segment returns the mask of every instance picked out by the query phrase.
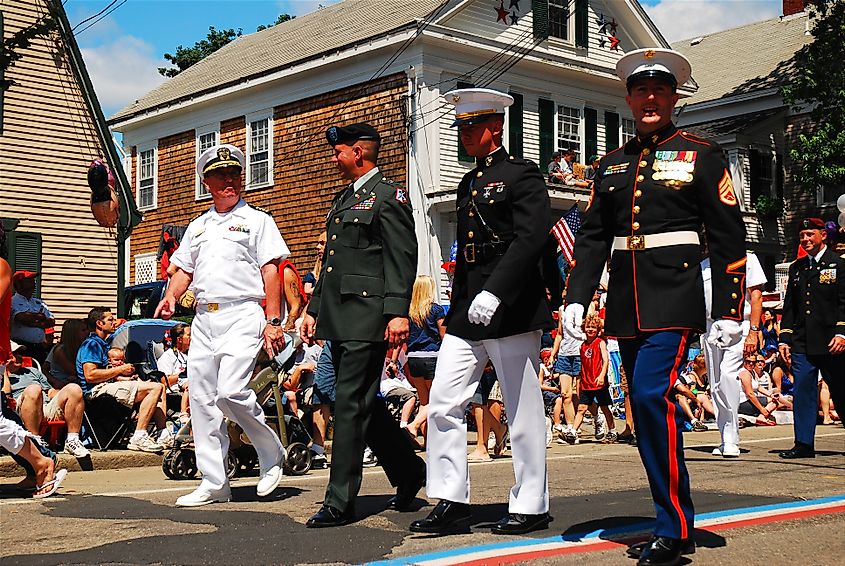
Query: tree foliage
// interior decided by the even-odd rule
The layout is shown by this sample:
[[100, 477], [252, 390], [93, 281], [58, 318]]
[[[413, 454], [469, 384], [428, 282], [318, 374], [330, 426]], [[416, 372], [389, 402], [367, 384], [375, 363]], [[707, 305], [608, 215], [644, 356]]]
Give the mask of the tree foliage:
[[296, 17], [288, 14], [280, 14], [274, 23], [267, 25], [259, 25], [256, 30], [258, 32], [269, 28], [274, 26], [291, 20]]
[[832, 187], [845, 185], [845, 67], [842, 48], [845, 37], [845, 0], [816, 0], [808, 5], [811, 17], [813, 41], [796, 52], [795, 63], [796, 74], [791, 82], [781, 87], [781, 93], [788, 104], [795, 106], [807, 105], [812, 108], [813, 128], [799, 135], [789, 157], [796, 163], [796, 180], [809, 190], [814, 190], [819, 187]]
[[193, 47], [186, 48], [180, 44], [177, 48], [175, 54], [165, 53], [164, 58], [177, 67], [169, 68], [165, 67], [157, 68], [160, 74], [167, 77], [173, 77], [242, 35], [242, 29], [217, 30], [212, 25], [206, 38], [195, 43]]

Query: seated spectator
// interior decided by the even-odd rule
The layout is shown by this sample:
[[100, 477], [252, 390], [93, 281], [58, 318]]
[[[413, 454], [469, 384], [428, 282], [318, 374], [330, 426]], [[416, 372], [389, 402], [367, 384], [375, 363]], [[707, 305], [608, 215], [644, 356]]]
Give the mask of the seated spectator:
[[[759, 388], [758, 375], [755, 368], [759, 360], [761, 368], [764, 360], [760, 355], [752, 355], [744, 359], [742, 368], [739, 373], [739, 377], [741, 385], [739, 414], [752, 417], [756, 417], [755, 424], [767, 426], [776, 424], [771, 414], [777, 407], [777, 403], [771, 398], [758, 392]], [[748, 422], [744, 419], [740, 419], [740, 424]]]
[[189, 398], [187, 372], [187, 356], [190, 345], [191, 335], [191, 327], [183, 323], [178, 323], [169, 330], [172, 347], [165, 351], [157, 361], [157, 369], [165, 374], [167, 385], [167, 393], [180, 396], [179, 420], [182, 425], [189, 421]]
[[[612, 401], [610, 397], [607, 375], [609, 364], [609, 354], [605, 340], [602, 336], [603, 328], [603, 321], [599, 316], [592, 314], [585, 317], [583, 328], [586, 338], [580, 348], [581, 380], [580, 378], [579, 405], [573, 426], [577, 435], [586, 412], [591, 406], [598, 406], [605, 418], [608, 430], [601, 440], [606, 443], [612, 443], [616, 441], [615, 420], [611, 410]], [[596, 421], [596, 437], [600, 436], [600, 425]], [[575, 444], [579, 443], [576, 435]]]
[[301, 417], [306, 407], [312, 407], [313, 393], [313, 387], [315, 380], [315, 373], [322, 350], [321, 346], [315, 343], [309, 346], [301, 343], [294, 354], [295, 362], [290, 371], [285, 375], [281, 384], [283, 392], [283, 401], [288, 407], [293, 415]]
[[469, 463], [487, 462], [492, 461], [488, 449], [488, 438], [491, 430], [497, 440], [494, 449], [494, 454], [498, 456], [503, 452], [506, 439], [507, 427], [492, 413], [488, 402], [497, 379], [494, 366], [488, 361], [479, 382], [475, 393], [470, 402], [470, 409], [475, 421], [477, 434], [476, 439], [476, 447], [468, 456]]
[[589, 164], [585, 171], [584, 177], [586, 181], [594, 182], [599, 165], [600, 161], [600, 157], [597, 155], [592, 155], [589, 160]]
[[791, 368], [791, 364], [785, 360], [782, 356], [778, 355], [775, 366], [772, 372], [771, 379], [773, 391], [777, 391], [781, 394], [778, 399], [779, 408], [785, 410], [792, 410], [794, 379]]
[[822, 424], [827, 425], [831, 425], [841, 419], [833, 403], [827, 383], [820, 375], [819, 378], [819, 414], [822, 418]]
[[687, 420], [690, 424], [691, 428], [694, 432], [705, 432], [709, 429], [695, 415], [689, 402], [697, 403], [697, 398], [688, 385], [684, 381], [683, 377], [680, 377], [676, 380], [673, 388], [675, 392], [676, 400], [680, 406], [685, 415]]
[[388, 350], [380, 382], [380, 393], [388, 404], [400, 406], [400, 428], [407, 428], [417, 404], [416, 390], [407, 379], [402, 368], [406, 366], [407, 360], [401, 347]]
[[27, 354], [37, 360], [40, 364], [44, 362], [48, 353], [46, 329], [54, 327], [55, 319], [47, 305], [43, 300], [35, 296], [35, 292], [39, 273], [25, 270], [13, 273], [13, 284], [15, 292], [12, 298], [11, 306], [10, 327], [10, 337], [18, 343], [27, 347]]
[[592, 186], [591, 182], [579, 178], [575, 173], [573, 165], [576, 155], [574, 150], [570, 149], [563, 150], [563, 160], [561, 164], [561, 170], [563, 174], [563, 183], [568, 186], [575, 186], [584, 188], [588, 188]]
[[76, 374], [76, 356], [80, 346], [88, 334], [86, 323], [84, 319], [67, 319], [62, 326], [61, 339], [50, 351], [42, 368], [44, 373], [54, 388], [59, 389], [69, 383], [78, 383], [78, 378]]
[[706, 373], [705, 355], [700, 353], [695, 356], [691, 362], [689, 372], [681, 376], [684, 378], [684, 383], [696, 397], [697, 412], [697, 419], [702, 421], [711, 418], [715, 418], [715, 409], [710, 396], [710, 387], [709, 380]]
[[[551, 349], [543, 349], [540, 353], [541, 362], [538, 375], [540, 385], [547, 414], [551, 415], [552, 425], [551, 430], [548, 432], [546, 442], [547, 448], [551, 441], [551, 436], [555, 434], [562, 437], [564, 428], [561, 422], [562, 402], [562, 398], [560, 381], [556, 378], [551, 367]], [[563, 442], [562, 438], [558, 438], [560, 442]]]
[[[82, 390], [87, 400], [103, 395], [111, 397], [128, 407], [137, 409], [137, 420], [136, 429], [127, 446], [131, 450], [149, 452], [161, 452], [164, 447], [161, 443], [172, 444], [172, 434], [166, 427], [165, 416], [157, 404], [165, 387], [160, 383], [137, 380], [133, 364], [124, 364], [114, 367], [109, 367], [106, 338], [113, 333], [116, 327], [117, 319], [108, 307], [94, 307], [88, 314], [87, 324], [91, 333], [81, 346], [77, 355], [76, 368]], [[157, 441], [150, 437], [147, 430], [152, 419], [155, 419]]]
[[68, 431], [65, 446], [65, 452], [77, 458], [89, 457], [90, 453], [81, 442], [79, 435], [83, 418], [84, 404], [81, 388], [76, 384], [69, 384], [59, 390], [52, 387], [44, 374], [35, 368], [23, 366], [22, 353], [25, 347], [11, 342], [13, 356], [7, 363], [2, 388], [4, 393], [10, 395], [16, 404], [16, 411], [20, 416], [25, 428], [34, 435], [40, 435], [41, 426], [49, 420], [65, 419]]
[[563, 184], [565, 181], [565, 173], [561, 166], [561, 162], [563, 155], [560, 151], [556, 151], [552, 155], [550, 162], [547, 169], [549, 182], [554, 183]]

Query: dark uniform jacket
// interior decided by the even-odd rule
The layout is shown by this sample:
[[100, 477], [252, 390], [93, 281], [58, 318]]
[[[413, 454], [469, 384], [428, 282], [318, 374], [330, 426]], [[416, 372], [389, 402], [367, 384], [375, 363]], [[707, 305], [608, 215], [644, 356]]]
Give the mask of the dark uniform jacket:
[[[741, 321], [745, 286], [745, 230], [722, 150], [718, 145], [669, 126], [643, 140], [636, 137], [601, 160], [583, 224], [576, 237], [574, 249], [575, 266], [568, 282], [568, 301], [588, 306], [615, 238], [680, 231], [698, 232], [704, 223], [710, 251], [713, 289], [712, 318]], [[702, 278], [699, 266], [702, 255], [699, 244], [689, 244], [647, 249], [615, 250], [610, 257], [605, 329], [609, 336], [632, 337], [643, 331], [686, 329], [705, 330], [705, 309]]]
[[[549, 197], [543, 177], [535, 163], [509, 156], [503, 147], [487, 157], [478, 160], [476, 168], [465, 175], [457, 189], [457, 260], [450, 307], [445, 322], [449, 334], [471, 340], [479, 340], [504, 337], [553, 326], [543, 280], [540, 273], [539, 258], [550, 229], [551, 218]], [[484, 289], [500, 299], [501, 303], [488, 326], [469, 323], [467, 313], [471, 302]]]
[[813, 355], [822, 355], [829, 354], [828, 344], [835, 335], [845, 335], [845, 261], [828, 247], [822, 255], [819, 264], [810, 268], [810, 257], [802, 257], [791, 264], [789, 269], [779, 341], [791, 346], [795, 352]]
[[326, 223], [327, 241], [321, 275], [306, 312], [317, 319], [316, 337], [321, 339], [383, 342], [387, 321], [395, 316], [406, 317], [409, 309], [411, 292], [417, 268], [417, 245], [411, 207], [406, 189], [389, 181], [379, 172], [363, 184], [356, 197], [350, 187], [339, 191], [333, 201]]

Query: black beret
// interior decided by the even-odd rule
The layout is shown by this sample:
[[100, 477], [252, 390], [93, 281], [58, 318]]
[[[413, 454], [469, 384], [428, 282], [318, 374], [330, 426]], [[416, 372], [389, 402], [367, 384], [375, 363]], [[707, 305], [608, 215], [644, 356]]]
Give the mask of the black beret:
[[345, 127], [333, 126], [327, 129], [326, 136], [329, 145], [334, 146], [338, 144], [351, 144], [359, 140], [371, 140], [376, 142], [380, 142], [380, 137], [376, 129], [368, 123], [356, 123]]

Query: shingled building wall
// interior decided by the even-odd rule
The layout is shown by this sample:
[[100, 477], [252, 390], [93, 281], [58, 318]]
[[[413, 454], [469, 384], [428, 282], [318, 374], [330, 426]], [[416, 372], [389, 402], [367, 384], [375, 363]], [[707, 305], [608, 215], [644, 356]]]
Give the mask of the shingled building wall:
[[[309, 270], [314, 264], [313, 252], [317, 237], [324, 228], [325, 217], [334, 194], [346, 185], [331, 162], [332, 151], [326, 142], [325, 131], [330, 125], [368, 121], [379, 130], [382, 140], [379, 162], [380, 169], [389, 179], [406, 184], [408, 150], [404, 114], [407, 77], [399, 73], [362, 84], [274, 108], [273, 133], [273, 186], [243, 192], [246, 202], [271, 212], [292, 253], [291, 259], [301, 272]], [[196, 131], [188, 130], [158, 140], [157, 208], [146, 212], [144, 221], [134, 229], [131, 239], [129, 282], [135, 282], [135, 255], [157, 251], [162, 224], [186, 224], [211, 206], [211, 199], [195, 200], [195, 179]], [[244, 116], [234, 116], [220, 123], [220, 142], [246, 149], [246, 120]], [[137, 148], [132, 147], [132, 186], [137, 186]]]

